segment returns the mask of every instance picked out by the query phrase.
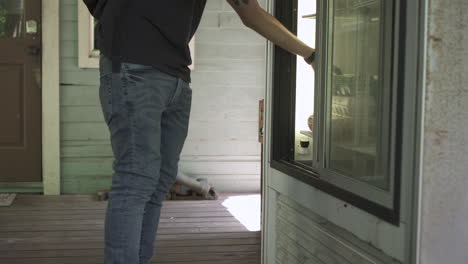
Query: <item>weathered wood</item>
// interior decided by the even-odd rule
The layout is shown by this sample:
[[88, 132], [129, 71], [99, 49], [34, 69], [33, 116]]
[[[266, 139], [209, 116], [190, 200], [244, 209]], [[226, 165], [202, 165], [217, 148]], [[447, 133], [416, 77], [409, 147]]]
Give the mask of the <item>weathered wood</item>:
[[281, 255], [276, 255], [279, 260], [289, 259], [293, 257], [303, 261], [309, 260], [313, 263], [340, 264], [364, 264], [399, 263], [399, 262], [385, 255], [371, 245], [367, 244], [350, 234], [346, 230], [340, 229], [328, 221], [297, 203], [287, 198], [286, 196], [280, 195], [277, 200], [277, 210], [276, 223], [278, 240], [277, 243], [277, 253], [281, 252]]
[[[32, 248], [35, 250], [60, 250], [82, 248], [103, 248], [104, 240], [102, 237], [88, 238], [72, 239], [54, 238], [40, 239], [22, 239], [2, 241], [0, 238], [0, 253], [3, 251], [10, 251], [15, 250], [20, 251], [26, 248]], [[226, 239], [202, 239], [180, 240], [159, 240], [156, 246], [160, 248], [168, 248], [188, 246], [201, 246], [205, 247], [214, 246], [224, 246], [247, 245], [258, 247], [260, 240], [259, 238], [248, 238]]]
[[[64, 196], [19, 195], [12, 207], [8, 208], [0, 208], [0, 263], [17, 264], [35, 263], [54, 264], [103, 264], [104, 235], [104, 218], [107, 202], [99, 202], [92, 196], [76, 195]], [[260, 232], [249, 232], [223, 205], [224, 200], [236, 194], [224, 194], [219, 201], [168, 201], [163, 204], [162, 216], [155, 249], [156, 253], [155, 260], [151, 263], [192, 264], [196, 263], [239, 264], [260, 264]]]
[[[190, 254], [179, 254], [175, 255], [162, 256], [160, 259], [151, 262], [151, 263], [162, 264], [172, 264], [176, 263], [185, 264], [204, 264], [208, 263], [235, 264], [244, 264], [259, 263], [256, 257], [251, 256], [255, 254], [241, 254], [237, 255], [227, 254], [206, 254], [203, 256], [196, 256], [194, 257]], [[9, 260], [8, 264], [32, 264], [30, 263], [39, 264], [100, 264], [104, 263], [103, 257], [74, 257], [72, 258], [58, 257], [56, 258], [31, 258], [15, 259]], [[172, 261], [173, 258], [176, 262]]]
[[[67, 257], [94, 256], [102, 256], [103, 242], [99, 248], [91, 248], [82, 243], [82, 249], [70, 248], [63, 250], [39, 249], [41, 250], [19, 250], [1, 251], [0, 259], [12, 259], [25, 258], [46, 257], [69, 256]], [[259, 250], [259, 245], [224, 245], [220, 246], [216, 245], [211, 245], [208, 247], [203, 245], [201, 246], [187, 246], [159, 247], [154, 250], [164, 255], [181, 253], [195, 255], [195, 254], [216, 253], [226, 253], [237, 254], [254, 253]]]

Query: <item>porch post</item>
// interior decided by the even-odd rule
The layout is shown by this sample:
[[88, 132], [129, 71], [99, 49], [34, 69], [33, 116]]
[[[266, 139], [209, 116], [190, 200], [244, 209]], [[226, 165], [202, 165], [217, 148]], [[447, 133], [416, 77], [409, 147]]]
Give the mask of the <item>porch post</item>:
[[60, 195], [60, 121], [59, 117], [60, 109], [59, 86], [59, 5], [60, 1], [54, 0], [42, 0], [42, 36], [43, 42], [42, 67], [43, 71], [42, 86], [42, 114], [43, 118], [42, 122], [43, 170], [43, 183], [45, 195]]

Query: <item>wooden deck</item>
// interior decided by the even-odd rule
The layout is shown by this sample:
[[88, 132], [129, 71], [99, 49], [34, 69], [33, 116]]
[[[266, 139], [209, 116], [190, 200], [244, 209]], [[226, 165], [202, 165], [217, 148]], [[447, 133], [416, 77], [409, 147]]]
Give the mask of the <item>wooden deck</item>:
[[[0, 207], [0, 264], [103, 264], [103, 233], [106, 202], [95, 201], [93, 196], [57, 196], [19, 195], [11, 207]], [[151, 263], [183, 264], [187, 263], [194, 264], [241, 264], [260, 263], [260, 232], [249, 232], [246, 227], [242, 224], [222, 205], [227, 196], [223, 196], [219, 201], [167, 201], [164, 205], [156, 249], [156, 255]]]

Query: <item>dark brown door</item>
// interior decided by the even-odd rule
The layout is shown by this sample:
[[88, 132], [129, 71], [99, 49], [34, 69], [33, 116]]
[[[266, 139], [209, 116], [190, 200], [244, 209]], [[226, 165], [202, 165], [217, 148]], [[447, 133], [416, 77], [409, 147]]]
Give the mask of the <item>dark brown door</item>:
[[0, 182], [41, 182], [42, 178], [41, 101], [41, 0], [0, 0]]

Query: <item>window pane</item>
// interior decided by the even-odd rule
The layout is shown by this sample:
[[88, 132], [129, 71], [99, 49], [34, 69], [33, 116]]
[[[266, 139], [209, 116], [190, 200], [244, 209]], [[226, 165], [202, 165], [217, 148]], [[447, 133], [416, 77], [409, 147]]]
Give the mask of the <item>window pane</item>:
[[24, 24], [23, 18], [24, 8], [24, 0], [0, 0], [0, 38], [19, 38], [23, 36], [24, 32], [24, 28], [23, 24]]
[[[311, 66], [306, 63], [301, 57], [298, 56], [296, 70], [296, 109], [295, 114], [296, 118], [295, 123], [295, 160], [307, 165], [312, 165], [313, 151], [313, 136], [314, 96], [314, 72]], [[315, 47], [316, 21], [315, 17], [316, 9], [316, 0], [298, 0], [298, 17], [297, 26], [299, 38], [311, 46]]]
[[383, 15], [382, 10], [383, 0], [335, 0], [330, 2], [331, 6], [328, 37], [328, 48], [329, 52], [328, 63], [329, 67], [327, 80], [328, 108], [327, 122], [328, 145], [327, 149], [328, 159], [328, 167], [342, 174], [368, 183], [385, 190], [389, 190], [389, 180], [386, 168], [386, 155], [380, 154], [389, 146], [383, 146], [387, 141], [382, 139], [388, 135], [382, 134], [385, 108], [383, 101], [391, 98], [382, 98], [384, 86], [381, 76], [383, 64], [382, 50], [383, 45], [382, 41]]
[[99, 50], [99, 37], [97, 29], [99, 21], [93, 18], [92, 19], [92, 37], [93, 45], [92, 50]]

